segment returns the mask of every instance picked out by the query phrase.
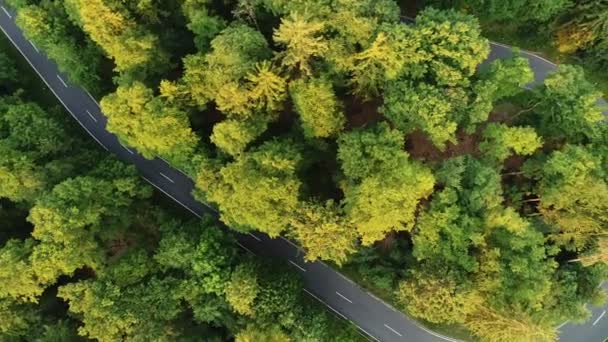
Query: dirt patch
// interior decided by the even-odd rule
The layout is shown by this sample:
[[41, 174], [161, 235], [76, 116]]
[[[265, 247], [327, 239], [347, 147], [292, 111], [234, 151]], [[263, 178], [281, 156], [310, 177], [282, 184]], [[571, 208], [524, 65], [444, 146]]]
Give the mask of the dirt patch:
[[456, 135], [456, 144], [448, 143], [443, 151], [437, 148], [430, 140], [424, 132], [417, 130], [407, 136], [405, 146], [406, 150], [413, 159], [429, 162], [439, 162], [444, 160], [462, 155], [474, 155], [478, 153], [477, 146], [480, 138], [480, 134], [468, 134], [462, 130], [459, 130]]
[[379, 121], [383, 116], [378, 110], [381, 104], [381, 100], [377, 99], [373, 99], [368, 101], [363, 101], [359, 98], [351, 95], [344, 99], [345, 110], [347, 122], [346, 125], [346, 130], [350, 130], [354, 128], [360, 127]]

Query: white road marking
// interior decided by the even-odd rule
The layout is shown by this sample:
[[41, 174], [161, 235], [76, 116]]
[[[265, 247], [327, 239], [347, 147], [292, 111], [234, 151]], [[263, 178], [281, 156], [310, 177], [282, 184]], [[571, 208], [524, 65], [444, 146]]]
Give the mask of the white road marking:
[[401, 334], [388, 325], [386, 324], [383, 325], [397, 335], [401, 337], [402, 337], [402, 334]]
[[163, 173], [161, 172], [159, 172], [162, 177], [163, 177], [172, 183], [175, 183], [172, 179]]
[[[135, 153], [121, 142], [119, 140], [120, 145], [131, 154], [133, 154]], [[163, 175], [162, 172], [161, 175]]]
[[262, 240], [253, 234], [251, 233], [247, 234], [249, 235], [258, 241], [260, 241]]
[[35, 71], [42, 80], [53, 93], [64, 107], [74, 118], [89, 135], [100, 145], [107, 151], [109, 151], [107, 147], [97, 139], [96, 135], [95, 137], [74, 114], [70, 109], [57, 94], [47, 81], [38, 70], [31, 62], [27, 57], [27, 56], [15, 42], [10, 35], [8, 35], [4, 29], [0, 25], [0, 30], [2, 30], [5, 35], [17, 49], [24, 58], [28, 63]]
[[296, 263], [291, 260], [288, 260], [290, 264], [291, 263], [294, 266], [301, 270], [301, 271], [306, 272], [306, 269], [305, 269]]
[[68, 86], [64, 80], [63, 80], [59, 74], [56, 75], [57, 77], [64, 86], [65, 87], [67, 88]]
[[35, 51], [39, 53], [40, 52], [36, 45], [30, 40], [28, 40], [31, 45], [35, 50]]
[[566, 320], [568, 321], [565, 321], [556, 328], [559, 329], [568, 323], [570, 321]]
[[363, 332], [368, 336], [366, 337], [369, 337], [375, 341], [380, 342], [377, 338], [372, 335], [364, 329], [359, 326], [357, 326], [358, 329]]
[[288, 243], [299, 250], [302, 250], [301, 247], [296, 244], [290, 240], [286, 238], [282, 237], [284, 236], [279, 236], [280, 238]]
[[592, 325], [595, 326], [603, 317], [606, 313], [606, 310], [604, 310], [600, 315], [594, 322]]
[[253, 255], [255, 255], [255, 253], [254, 253], [249, 249], [241, 244], [240, 242], [236, 241], [237, 246], [238, 245], [242, 248], [248, 252]]
[[4, 6], [1, 6], [2, 9], [7, 16], [12, 19], [12, 17], [10, 13], [8, 12]]
[[[322, 303], [329, 308], [338, 315], [345, 320], [350, 321], [348, 318], [334, 308], [330, 305], [312, 293], [305, 288], [303, 288], [303, 292], [304, 291], [311, 296], [317, 300]], [[366, 330], [361, 329], [364, 331]]]
[[85, 90], [87, 94], [93, 102], [95, 102], [98, 107], [100, 107], [100, 106], [96, 99], [87, 91], [89, 90]]
[[140, 176], [154, 187], [172, 199], [181, 205], [186, 209], [192, 213], [196, 216], [200, 218], [202, 218], [202, 216], [197, 213], [189, 207], [182, 203], [174, 197], [162, 189], [152, 182], [147, 178], [143, 176]]
[[337, 291], [334, 292], [343, 299], [347, 301], [352, 304], [353, 302], [349, 299]]
[[86, 112], [89, 116], [94, 122], [98, 122], [98, 121], [92, 114], [89, 110], [86, 110]]

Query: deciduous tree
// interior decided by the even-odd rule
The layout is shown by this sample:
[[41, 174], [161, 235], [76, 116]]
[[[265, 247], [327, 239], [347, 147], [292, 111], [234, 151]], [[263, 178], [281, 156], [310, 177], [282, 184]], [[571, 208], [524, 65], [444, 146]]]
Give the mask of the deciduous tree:
[[312, 79], [308, 80], [298, 80], [290, 83], [290, 91], [296, 112], [299, 114], [304, 133], [308, 137], [326, 138], [334, 136], [342, 130], [345, 123], [345, 120], [340, 103], [332, 88], [331, 84], [328, 80], [320, 79]]

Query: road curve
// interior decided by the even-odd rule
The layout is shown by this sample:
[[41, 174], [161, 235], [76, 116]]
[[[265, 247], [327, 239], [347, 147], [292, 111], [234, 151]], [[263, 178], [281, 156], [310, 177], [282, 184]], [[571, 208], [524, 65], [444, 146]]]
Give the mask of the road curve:
[[[304, 253], [298, 246], [283, 238], [270, 239], [266, 234], [237, 234], [238, 245], [251, 253], [282, 259], [302, 275], [304, 282], [304, 291], [325, 305], [338, 316], [354, 323], [370, 339], [378, 341], [414, 341], [418, 342], [447, 341], [456, 342], [456, 340], [430, 331], [357, 285], [352, 281], [322, 262], [304, 262]], [[195, 200], [191, 194], [194, 183], [187, 175], [173, 168], [162, 159], [147, 160], [132, 148], [122, 145], [117, 138], [106, 130], [107, 119], [101, 112], [98, 104], [93, 97], [80, 87], [72, 85], [67, 78], [59, 72], [55, 63], [47, 58], [30, 41], [26, 39], [14, 21], [15, 14], [6, 7], [4, 0], [0, 0], [0, 27], [3, 32], [34, 69], [66, 109], [83, 128], [103, 148], [125, 161], [135, 165], [143, 178], [160, 191], [198, 217], [208, 213], [217, 218], [217, 213], [211, 208]], [[586, 335], [570, 325], [562, 326], [563, 336], [576, 336], [576, 341], [602, 342], [604, 339], [593, 339], [602, 335], [606, 335], [608, 318], [600, 317], [599, 322], [592, 326], [593, 334]], [[493, 45], [491, 59], [508, 57], [511, 53], [508, 47]], [[542, 65], [539, 81], [554, 67], [531, 56], [524, 55], [534, 64]]]

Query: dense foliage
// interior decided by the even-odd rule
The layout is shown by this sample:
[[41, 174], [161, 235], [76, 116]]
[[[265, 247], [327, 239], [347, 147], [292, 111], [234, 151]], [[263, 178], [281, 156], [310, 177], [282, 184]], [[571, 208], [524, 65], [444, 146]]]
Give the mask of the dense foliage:
[[553, 50], [571, 60], [577, 61], [600, 74], [595, 78], [608, 81], [608, 11], [608, 2], [601, 0], [424, 0], [425, 5], [453, 8], [476, 15], [482, 20], [486, 29], [495, 34], [513, 36], [518, 39], [536, 42], [529, 48], [537, 49], [543, 46], [548, 47], [542, 50]]
[[[82, 84], [107, 79], [97, 89], [110, 89], [101, 102], [111, 132], [149, 158], [161, 155], [195, 179], [195, 196], [217, 207], [221, 220], [240, 232], [256, 231], [293, 238], [307, 250], [307, 260], [325, 259], [346, 267], [375, 288], [392, 294], [392, 298], [412, 315], [430, 322], [463, 325], [483, 341], [554, 340], [556, 326], [566, 320], [583, 321], [589, 316], [586, 302], [601, 303], [604, 295], [598, 286], [607, 277], [608, 133], [596, 102], [599, 94], [578, 67], [563, 65], [532, 92], [523, 89], [534, 77], [526, 59], [517, 56], [481, 66], [491, 49], [475, 17], [460, 12], [426, 8], [409, 27], [400, 21], [400, 9], [393, 0], [237, 0], [220, 2], [203, 0], [160, 1], [76, 0], [11, 0], [28, 35], [46, 49], [67, 44], [75, 54], [94, 53], [93, 80], [84, 80], [76, 68], [70, 78]], [[35, 226], [31, 238], [8, 243], [6, 255], [17, 269], [28, 269], [5, 294], [14, 310], [30, 310], [19, 303], [37, 298], [63, 274], [85, 279], [59, 287], [58, 296], [70, 303], [70, 311], [86, 323], [80, 333], [91, 337], [154, 334], [173, 337], [180, 315], [193, 315], [198, 330], [223, 325], [230, 332], [238, 331], [237, 341], [274, 340], [323, 340], [322, 333], [298, 328], [298, 324], [317, 324], [316, 318], [300, 318], [296, 280], [234, 255], [236, 251], [216, 249], [228, 237], [210, 227], [210, 223], [173, 222], [164, 215], [143, 215], [152, 209], [140, 203], [151, 194], [128, 169], [110, 160], [98, 164], [71, 152], [69, 162], [56, 161], [66, 154], [54, 150], [61, 129], [48, 122], [35, 106], [24, 105], [25, 117], [6, 111], [0, 126], [7, 157], [0, 167], [0, 196], [16, 203], [30, 203], [28, 221]], [[526, 1], [472, 1], [467, 8], [506, 20], [545, 21], [556, 15], [567, 1], [545, 1], [529, 9]], [[35, 18], [53, 19], [58, 11], [53, 38], [41, 37]], [[129, 248], [99, 253], [119, 236]], [[593, 21], [591, 33], [606, 27], [587, 14], [571, 24]], [[99, 304], [107, 300], [125, 308], [115, 313]], [[173, 288], [166, 302], [156, 303], [154, 295]], [[71, 252], [74, 236], [82, 236], [83, 246]], [[57, 56], [58, 63], [68, 70], [70, 58]], [[162, 304], [161, 315], [142, 309]], [[134, 217], [123, 212], [136, 207], [144, 212]], [[68, 209], [81, 202], [87, 205], [71, 213]], [[599, 12], [581, 2], [580, 10]], [[141, 243], [142, 235], [159, 245]], [[64, 180], [76, 168], [81, 174]], [[603, 44], [599, 37], [588, 44]]]
[[135, 169], [94, 148], [89, 138], [82, 135], [68, 116], [57, 108], [35, 103], [29, 93], [33, 85], [21, 78], [13, 60], [0, 51], [2, 92], [0, 99], [0, 341], [166, 341], [187, 340], [224, 341], [234, 339], [246, 342], [254, 336], [281, 336], [281, 341], [351, 341], [360, 339], [355, 330], [335, 318], [303, 293], [298, 275], [285, 264], [253, 257], [238, 248], [231, 233], [221, 229], [209, 217], [201, 221], [190, 218], [154, 197], [150, 186], [137, 176]]

